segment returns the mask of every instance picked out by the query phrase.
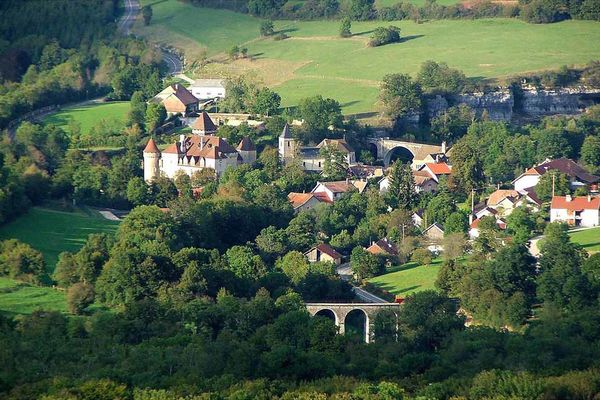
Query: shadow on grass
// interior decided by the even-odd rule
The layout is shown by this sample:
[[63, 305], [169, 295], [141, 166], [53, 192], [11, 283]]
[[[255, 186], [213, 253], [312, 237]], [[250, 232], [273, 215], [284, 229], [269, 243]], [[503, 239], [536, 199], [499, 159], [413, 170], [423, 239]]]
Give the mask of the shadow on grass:
[[148, 6], [154, 6], [161, 3], [167, 2], [167, 0], [157, 0], [159, 1], [155, 1], [152, 3], [148, 4]]
[[273, 36], [279, 34], [283, 33], [285, 34], [293, 32], [298, 31], [298, 28], [287, 28], [273, 32]]
[[416, 285], [405, 287], [400, 287], [397, 285], [388, 284], [384, 283], [380, 283], [372, 282], [372, 284], [376, 286], [380, 289], [388, 292], [394, 294], [404, 294], [408, 292], [414, 291], [420, 288], [423, 285]]
[[403, 43], [408, 41], [420, 38], [425, 36], [426, 35], [419, 34], [417, 35], [410, 35], [402, 37], [400, 39], [399, 43]]
[[365, 113], [360, 113], [350, 114], [348, 115], [354, 117], [357, 119], [369, 118], [377, 116], [379, 114], [376, 112], [363, 112]]
[[352, 37], [365, 35], [370, 34], [374, 32], [374, 29], [370, 30], [369, 30], [361, 32], [354, 33], [350, 36]]
[[341, 107], [347, 107], [352, 105], [357, 104], [360, 102], [356, 100], [355, 101], [351, 101], [344, 103], [340, 104]]

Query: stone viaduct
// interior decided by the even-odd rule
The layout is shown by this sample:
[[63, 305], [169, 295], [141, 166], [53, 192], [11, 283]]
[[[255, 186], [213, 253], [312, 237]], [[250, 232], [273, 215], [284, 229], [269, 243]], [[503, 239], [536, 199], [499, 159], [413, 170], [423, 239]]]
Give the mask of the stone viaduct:
[[388, 167], [395, 149], [404, 149], [411, 153], [413, 158], [413, 164], [416, 163], [426, 162], [429, 155], [434, 154], [446, 154], [446, 146], [444, 142], [441, 146], [413, 142], [409, 142], [392, 139], [388, 137], [384, 137], [382, 138], [372, 138], [367, 140], [369, 144], [376, 149], [376, 158], [379, 160], [383, 160], [384, 166]]
[[364, 328], [365, 336], [365, 340], [368, 344], [373, 338], [373, 323], [376, 315], [380, 310], [388, 309], [392, 310], [396, 315], [401, 305], [396, 303], [307, 303], [306, 308], [312, 316], [321, 315], [325, 316], [328, 314], [334, 316], [335, 324], [339, 329], [338, 333], [344, 335], [345, 331], [346, 318], [350, 313], [355, 311], [364, 313], [365, 318], [365, 324]]

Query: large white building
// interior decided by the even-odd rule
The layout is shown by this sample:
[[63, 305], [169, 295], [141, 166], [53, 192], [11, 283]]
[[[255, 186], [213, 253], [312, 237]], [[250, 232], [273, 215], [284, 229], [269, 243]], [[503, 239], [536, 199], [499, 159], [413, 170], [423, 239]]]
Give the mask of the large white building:
[[563, 173], [569, 178], [571, 189], [576, 189], [579, 187], [586, 187], [591, 191], [598, 190], [598, 184], [600, 177], [593, 175], [572, 160], [564, 158], [553, 160], [548, 160], [527, 170], [513, 181], [514, 189], [518, 191], [522, 191], [536, 186], [543, 175], [549, 171], [555, 171]]
[[554, 196], [551, 201], [550, 222], [563, 222], [569, 225], [574, 226], [591, 227], [600, 225], [600, 197], [585, 196], [573, 197], [568, 195], [566, 196]]
[[235, 149], [225, 139], [212, 135], [216, 129], [208, 116], [203, 112], [193, 127], [194, 134], [190, 136], [181, 135], [179, 141], [170, 145], [161, 152], [151, 138], [143, 152], [144, 166], [144, 179], [149, 182], [161, 175], [173, 179], [178, 173], [183, 172], [191, 176], [196, 172], [208, 168], [213, 170], [218, 177], [228, 168], [234, 168], [241, 164], [253, 164], [256, 160], [256, 150], [250, 138], [243, 138]]
[[225, 81], [221, 79], [196, 79], [192, 85], [188, 88], [194, 96], [200, 100], [220, 99], [224, 98], [226, 94]]
[[356, 157], [355, 152], [344, 139], [324, 139], [316, 146], [300, 146], [297, 141], [292, 135], [289, 125], [286, 124], [279, 138], [278, 148], [280, 159], [284, 164], [288, 164], [298, 159], [302, 168], [307, 171], [321, 172], [323, 170], [325, 159], [321, 153], [321, 149], [325, 147], [333, 148], [339, 151], [344, 155], [345, 163], [349, 166], [356, 164]]

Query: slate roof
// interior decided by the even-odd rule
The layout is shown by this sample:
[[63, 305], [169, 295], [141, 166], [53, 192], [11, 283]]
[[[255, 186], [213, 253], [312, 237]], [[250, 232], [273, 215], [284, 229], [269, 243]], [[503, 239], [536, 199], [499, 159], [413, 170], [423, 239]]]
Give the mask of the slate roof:
[[291, 130], [288, 123], [286, 123], [284, 127], [280, 136], [279, 136], [280, 138], [291, 139], [293, 138], [291, 131]]
[[557, 170], [565, 174], [586, 184], [595, 183], [600, 181], [600, 177], [591, 174], [585, 169], [570, 159], [566, 158], [562, 158], [554, 160], [549, 160], [539, 165], [533, 167], [527, 170], [513, 181], [514, 182], [526, 175], [536, 175], [540, 176], [544, 174], [549, 170]]
[[242, 138], [242, 139], [238, 145], [237, 148], [238, 151], [255, 151], [256, 149], [254, 144], [250, 138], [246, 136]]

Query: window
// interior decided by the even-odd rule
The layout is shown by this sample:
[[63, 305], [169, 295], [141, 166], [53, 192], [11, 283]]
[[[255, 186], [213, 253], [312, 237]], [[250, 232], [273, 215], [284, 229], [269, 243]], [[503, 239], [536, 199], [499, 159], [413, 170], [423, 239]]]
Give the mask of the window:
[[290, 147], [290, 143], [288, 140], [287, 145], [289, 147]]
[[321, 162], [318, 162], [318, 167], [321, 168]]

